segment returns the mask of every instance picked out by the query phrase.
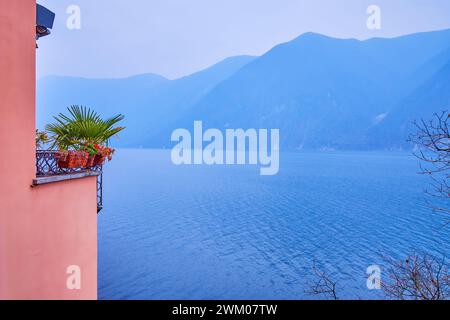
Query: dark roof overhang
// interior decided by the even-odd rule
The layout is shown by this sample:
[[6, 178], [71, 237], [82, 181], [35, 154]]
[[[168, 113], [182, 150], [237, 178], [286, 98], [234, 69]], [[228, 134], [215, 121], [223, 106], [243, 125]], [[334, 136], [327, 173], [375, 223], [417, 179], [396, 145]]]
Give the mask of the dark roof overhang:
[[36, 37], [38, 38], [49, 35], [50, 34], [50, 30], [48, 29], [52, 29], [55, 17], [55, 13], [54, 13], [48, 9], [41, 5], [37, 4], [36, 9]]

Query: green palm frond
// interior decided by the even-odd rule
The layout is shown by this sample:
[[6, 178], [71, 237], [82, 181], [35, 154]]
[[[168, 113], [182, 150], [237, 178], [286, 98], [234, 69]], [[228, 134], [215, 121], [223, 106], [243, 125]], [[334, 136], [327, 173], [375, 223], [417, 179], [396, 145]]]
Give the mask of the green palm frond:
[[56, 146], [61, 149], [75, 148], [80, 145], [93, 144], [101, 144], [108, 143], [111, 138], [126, 128], [122, 126], [115, 126], [124, 119], [124, 115], [119, 115], [103, 120], [98, 113], [91, 109], [81, 106], [72, 106], [68, 108], [68, 115], [61, 113], [55, 117], [56, 123], [48, 125], [46, 129], [51, 135], [53, 142], [53, 146]]

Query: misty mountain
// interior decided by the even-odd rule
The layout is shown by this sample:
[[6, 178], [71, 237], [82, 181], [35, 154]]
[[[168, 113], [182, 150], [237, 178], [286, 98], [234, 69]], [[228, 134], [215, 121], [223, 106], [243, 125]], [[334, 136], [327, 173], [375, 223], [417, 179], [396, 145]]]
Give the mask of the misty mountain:
[[187, 110], [216, 85], [232, 75], [243, 66], [255, 58], [250, 56], [239, 56], [226, 59], [207, 69], [176, 80], [169, 80], [161, 76], [153, 74], [147, 74], [121, 79], [92, 79], [51, 76], [42, 79], [37, 82], [37, 127], [43, 129], [45, 125], [54, 121], [53, 116], [65, 111], [67, 107], [74, 104], [92, 107], [103, 116], [110, 116], [121, 113], [126, 116], [123, 124], [128, 127], [120, 136], [118, 141], [113, 141], [115, 146], [138, 147], [149, 137], [160, 131], [164, 127], [183, 116]]
[[432, 119], [434, 113], [450, 112], [450, 59], [449, 57], [447, 63], [427, 81], [416, 89], [395, 108], [378, 124], [369, 130], [369, 140], [371, 145], [378, 148], [387, 146], [383, 141], [389, 141], [389, 148], [400, 149], [409, 148], [412, 146], [404, 139], [415, 132], [414, 120], [419, 122], [422, 119], [426, 121]]
[[441, 56], [449, 46], [450, 30], [441, 32], [423, 33], [392, 39], [374, 39], [366, 41], [360, 41], [352, 39], [336, 39], [311, 33], [303, 35], [292, 41], [278, 46], [241, 69], [235, 74], [217, 86], [193, 107], [193, 112], [162, 134], [158, 139], [169, 135], [169, 131], [177, 127], [191, 127], [194, 120], [203, 120], [204, 127], [225, 128], [280, 128], [281, 146], [288, 149], [369, 149], [375, 147], [386, 147], [390, 140], [384, 140], [379, 144], [372, 144], [367, 137], [368, 130], [399, 104], [407, 96], [425, 81], [445, 63]]
[[398, 146], [399, 142], [405, 140], [407, 131], [402, 129], [409, 120], [424, 116], [448, 102], [448, 63], [450, 59], [450, 30], [409, 35], [390, 39], [378, 38], [362, 41], [351, 39], [337, 39], [313, 33], [307, 33], [289, 42], [278, 45], [260, 57], [236, 57], [228, 59], [204, 71], [176, 80], [168, 80], [155, 74], [115, 80], [94, 80], [52, 77], [38, 81], [38, 113], [41, 124], [48, 121], [50, 115], [70, 104], [81, 104], [91, 106], [103, 114], [124, 113], [127, 117], [127, 130], [121, 138], [120, 146], [169, 147], [173, 145], [170, 141], [171, 132], [177, 128], [192, 128], [194, 120], [203, 120], [205, 128], [279, 128], [282, 148], [289, 149], [386, 149]]

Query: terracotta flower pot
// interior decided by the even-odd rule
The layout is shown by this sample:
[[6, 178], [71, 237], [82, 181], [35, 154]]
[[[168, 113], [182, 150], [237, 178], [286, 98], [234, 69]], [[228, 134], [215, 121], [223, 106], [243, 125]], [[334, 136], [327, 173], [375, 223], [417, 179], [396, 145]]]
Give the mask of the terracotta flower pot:
[[97, 156], [93, 155], [94, 156], [90, 155], [89, 154], [87, 161], [86, 167], [88, 167], [89, 168], [94, 166], [95, 158]]
[[88, 161], [89, 155], [87, 152], [81, 151], [62, 151], [57, 154], [59, 168], [81, 168], [86, 166]]
[[106, 159], [106, 157], [102, 155], [97, 154], [94, 158], [94, 166], [103, 165]]

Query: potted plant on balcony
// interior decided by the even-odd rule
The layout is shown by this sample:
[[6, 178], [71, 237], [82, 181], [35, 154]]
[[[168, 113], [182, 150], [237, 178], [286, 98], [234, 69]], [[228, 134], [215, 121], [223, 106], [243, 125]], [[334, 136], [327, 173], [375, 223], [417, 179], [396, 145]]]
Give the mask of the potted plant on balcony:
[[114, 155], [115, 149], [109, 148], [109, 147], [96, 144], [94, 146], [97, 152], [96, 153], [93, 164], [94, 166], [103, 165], [106, 159], [110, 160], [111, 162], [112, 158], [113, 153]]
[[57, 154], [58, 160], [58, 165], [63, 168], [69, 168], [90, 167], [103, 164], [106, 158], [111, 159], [114, 150], [108, 147], [110, 138], [116, 135], [126, 127], [116, 126], [116, 124], [124, 119], [124, 115], [118, 115], [104, 120], [94, 111], [86, 107], [72, 106], [68, 108], [69, 115], [61, 114], [55, 117], [56, 123], [48, 125], [46, 129], [50, 134], [53, 146], [59, 150]]

